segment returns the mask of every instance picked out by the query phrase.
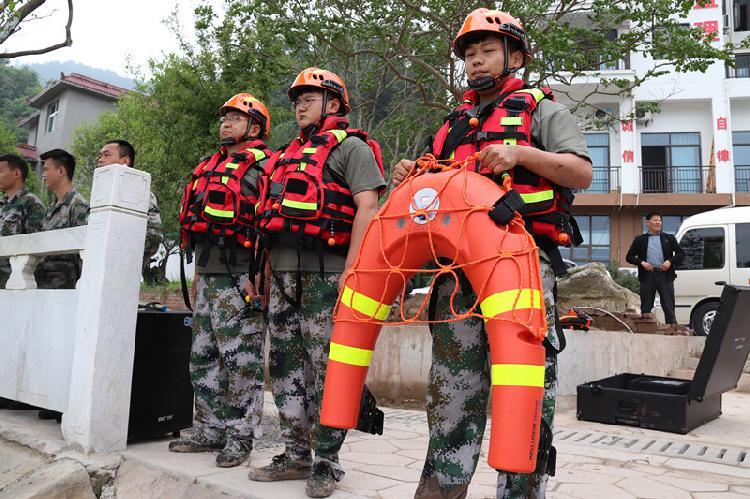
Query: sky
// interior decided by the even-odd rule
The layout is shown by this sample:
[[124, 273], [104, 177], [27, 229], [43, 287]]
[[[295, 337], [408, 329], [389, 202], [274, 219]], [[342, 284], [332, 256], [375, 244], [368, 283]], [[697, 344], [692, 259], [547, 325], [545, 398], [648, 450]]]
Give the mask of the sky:
[[[160, 58], [161, 54], [178, 51], [178, 44], [170, 30], [163, 22], [178, 8], [178, 19], [188, 37], [192, 40], [193, 8], [202, 2], [198, 0], [73, 0], [74, 14], [72, 29], [73, 45], [43, 55], [18, 58], [13, 61], [14, 65], [71, 60], [95, 67], [114, 71], [123, 76], [133, 77], [127, 68], [129, 59], [133, 65], [145, 68], [148, 58]], [[13, 51], [46, 46], [63, 41], [65, 36], [65, 24], [67, 20], [67, 0], [47, 0], [46, 4], [38, 11], [46, 17], [23, 24], [22, 30], [15, 34], [0, 47], [1, 51]], [[218, 8], [223, 3], [219, 0], [208, 0]]]

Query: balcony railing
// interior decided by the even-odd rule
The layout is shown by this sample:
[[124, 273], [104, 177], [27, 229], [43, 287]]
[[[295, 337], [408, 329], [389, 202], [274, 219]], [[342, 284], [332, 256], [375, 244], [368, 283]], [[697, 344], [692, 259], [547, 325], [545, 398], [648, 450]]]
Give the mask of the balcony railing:
[[736, 192], [746, 193], [750, 192], [750, 166], [735, 166], [735, 188]]
[[715, 179], [711, 178], [711, 167], [703, 166], [639, 166], [641, 187], [640, 192], [645, 193], [674, 193], [687, 194], [715, 192]]
[[589, 193], [596, 194], [607, 193], [620, 190], [620, 167], [615, 167], [603, 166], [601, 167], [593, 167], [593, 175], [591, 184], [588, 189], [579, 190], [580, 193]]
[[735, 67], [733, 68], [727, 65], [726, 68], [726, 78], [750, 78], [750, 55], [736, 55], [735, 58]]

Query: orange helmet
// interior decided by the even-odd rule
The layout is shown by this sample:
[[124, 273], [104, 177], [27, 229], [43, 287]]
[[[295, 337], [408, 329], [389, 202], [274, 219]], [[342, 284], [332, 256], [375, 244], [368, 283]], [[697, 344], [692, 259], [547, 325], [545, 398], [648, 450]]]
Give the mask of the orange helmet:
[[264, 104], [249, 93], [239, 93], [230, 98], [219, 110], [219, 115], [224, 116], [228, 110], [234, 110], [239, 111], [248, 115], [260, 123], [261, 127], [261, 137], [268, 138], [271, 124], [271, 116], [268, 110]]
[[486, 32], [498, 34], [504, 37], [509, 37], [519, 42], [524, 56], [524, 66], [528, 63], [531, 58], [524, 28], [520, 21], [508, 13], [496, 10], [492, 10], [485, 8], [480, 8], [473, 11], [467, 16], [452, 45], [453, 51], [459, 58], [464, 59], [465, 51], [465, 41], [467, 36], [473, 33], [482, 32]]
[[340, 97], [343, 105], [347, 113], [351, 111], [347, 89], [342, 79], [336, 74], [330, 71], [314, 67], [310, 67], [299, 73], [288, 90], [288, 96], [292, 102], [304, 89], [304, 87], [310, 87], [333, 91]]

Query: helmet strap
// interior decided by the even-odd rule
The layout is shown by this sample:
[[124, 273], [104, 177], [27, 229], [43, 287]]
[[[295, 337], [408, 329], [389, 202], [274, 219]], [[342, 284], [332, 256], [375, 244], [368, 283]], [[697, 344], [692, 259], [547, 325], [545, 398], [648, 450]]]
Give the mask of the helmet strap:
[[513, 72], [517, 71], [522, 68], [509, 68], [508, 63], [509, 57], [508, 40], [507, 36], [503, 38], [504, 60], [503, 72], [496, 76], [491, 76], [491, 75], [482, 77], [475, 80], [468, 80], [468, 84], [471, 89], [478, 91], [488, 90], [500, 85], [502, 81]]

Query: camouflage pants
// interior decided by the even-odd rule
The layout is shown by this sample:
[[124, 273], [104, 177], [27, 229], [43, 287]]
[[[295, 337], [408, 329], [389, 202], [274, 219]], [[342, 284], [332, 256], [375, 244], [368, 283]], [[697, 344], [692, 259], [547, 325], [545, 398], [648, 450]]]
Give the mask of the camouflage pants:
[[289, 303], [284, 294], [295, 297], [297, 276], [296, 272], [274, 272], [275, 277], [271, 279], [268, 323], [270, 340], [269, 368], [274, 398], [280, 414], [281, 433], [288, 454], [297, 462], [310, 462], [312, 449], [315, 453], [315, 461], [329, 461], [338, 480], [343, 474], [338, 461], [338, 452], [346, 436], [346, 431], [321, 425], [319, 419], [332, 330], [332, 314], [338, 295], [338, 273], [327, 273], [322, 278], [318, 272], [303, 272], [301, 300], [299, 309]]
[[55, 256], [47, 257], [39, 263], [35, 271], [35, 277], [38, 289], [75, 289], [78, 280], [80, 279], [82, 270], [82, 261], [78, 255], [59, 255]]
[[[461, 498], [465, 496], [480, 455], [480, 449], [486, 425], [488, 400], [491, 388], [489, 344], [482, 318], [471, 318], [460, 322], [434, 324], [431, 329], [433, 354], [433, 361], [430, 372], [427, 399], [427, 413], [430, 435], [427, 455], [420, 482], [415, 497]], [[525, 474], [498, 472], [497, 499], [540, 498], [545, 494], [547, 475], [543, 473]], [[542, 407], [542, 416], [551, 428], [553, 422], [557, 384], [557, 359], [553, 354], [546, 357], [545, 392]], [[547, 261], [541, 259], [541, 265], [550, 342], [555, 348], [559, 348], [559, 341], [554, 326], [555, 303], [553, 292], [555, 276]], [[451, 317], [449, 301], [455, 282], [449, 279], [436, 285], [432, 293], [437, 293], [436, 320], [443, 320]], [[462, 289], [453, 300], [457, 312], [468, 310], [477, 298], [472, 290]]]
[[196, 398], [196, 420], [198, 427], [214, 438], [229, 438], [252, 439], [260, 429], [264, 387], [263, 355], [264, 321], [263, 316], [246, 307], [234, 284], [234, 279], [238, 277], [240, 286], [244, 285], [248, 274], [202, 274], [198, 282], [193, 322], [193, 339], [190, 366], [191, 376]]

